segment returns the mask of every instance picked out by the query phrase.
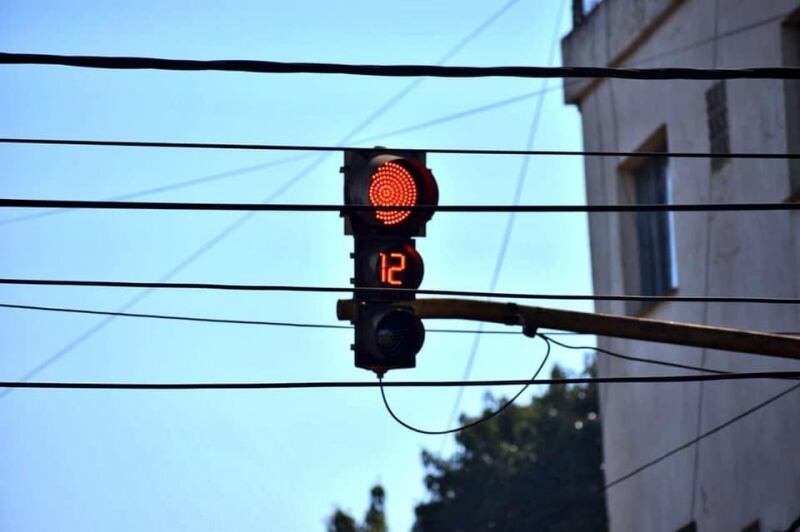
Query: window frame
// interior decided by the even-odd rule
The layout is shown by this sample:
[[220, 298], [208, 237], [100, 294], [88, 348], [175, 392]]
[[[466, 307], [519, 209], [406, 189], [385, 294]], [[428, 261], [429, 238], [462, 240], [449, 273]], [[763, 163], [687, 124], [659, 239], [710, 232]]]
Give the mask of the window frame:
[[[679, 275], [675, 219], [673, 212], [632, 212], [619, 214], [623, 285], [627, 294], [638, 295], [668, 296], [676, 293], [679, 288]], [[663, 269], [668, 277], [659, 291], [657, 282], [653, 283], [652, 290], [645, 290], [643, 271], [644, 260], [642, 256], [643, 240], [640, 234], [643, 219], [649, 216], [653, 219], [665, 219], [665, 228], [667, 233], [664, 254], [668, 263]], [[633, 156], [622, 162], [618, 167], [619, 183], [619, 201], [623, 204], [642, 204], [637, 194], [637, 180], [646, 166], [652, 164], [663, 164], [664, 180], [664, 203], [671, 204], [673, 197], [673, 178], [668, 157], [664, 157], [662, 161], [654, 162], [652, 157]], [[640, 152], [668, 152], [666, 126], [662, 125], [635, 151]], [[657, 302], [646, 302], [632, 301], [626, 303], [626, 314], [645, 315], [657, 306]]]

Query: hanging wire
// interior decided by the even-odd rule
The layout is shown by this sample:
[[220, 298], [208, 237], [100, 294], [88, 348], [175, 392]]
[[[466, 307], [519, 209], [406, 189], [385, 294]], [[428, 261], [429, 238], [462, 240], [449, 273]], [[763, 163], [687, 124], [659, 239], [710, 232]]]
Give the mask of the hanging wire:
[[384, 384], [382, 374], [378, 377], [380, 385], [380, 391], [384, 406], [392, 418], [398, 423], [404, 427], [414, 432], [427, 435], [441, 435], [455, 433], [477, 426], [495, 417], [500, 414], [515, 402], [524, 391], [535, 381], [542, 370], [549, 357], [551, 350], [550, 340], [542, 335], [541, 337], [546, 345], [546, 351], [542, 361], [531, 378], [516, 394], [497, 409], [477, 420], [458, 427], [441, 430], [431, 430], [421, 429], [410, 424], [404, 421], [397, 416], [390, 406], [385, 395]]

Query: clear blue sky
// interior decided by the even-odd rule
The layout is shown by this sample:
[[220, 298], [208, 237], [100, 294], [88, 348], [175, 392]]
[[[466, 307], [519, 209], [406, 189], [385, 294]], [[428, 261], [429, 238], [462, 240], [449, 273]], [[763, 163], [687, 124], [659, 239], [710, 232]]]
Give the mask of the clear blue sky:
[[[452, 451], [452, 439], [418, 436], [395, 424], [384, 411], [377, 390], [141, 392], [15, 390], [0, 399], [0, 530], [79, 530], [320, 530], [336, 505], [362, 517], [370, 486], [378, 480], [387, 488], [389, 522], [393, 530], [407, 530], [413, 522], [413, 505], [424, 497], [421, 449]], [[14, 52], [365, 63], [435, 63], [502, 6], [504, 2], [373, 2], [143, 1], [124, 4], [99, 1], [6, 1], [0, 4], [0, 50]], [[0, 136], [304, 144], [336, 144], [412, 80], [331, 76], [88, 70], [57, 67], [0, 66]], [[0, 211], [0, 277], [161, 280], [233, 283], [346, 285], [351, 275], [351, 243], [335, 213], [265, 213], [245, 218], [205, 253], [178, 269], [195, 251], [242, 217], [235, 213], [76, 211], [6, 223], [31, 211]], [[119, 319], [0, 309], [0, 379], [14, 381], [58, 353], [57, 359], [33, 378], [39, 380], [183, 382], [202, 381], [371, 380], [375, 377], [352, 366], [351, 332]], [[1, 145], [0, 197], [106, 199], [296, 156], [283, 153]], [[405, 134], [384, 135], [393, 130], [539, 89], [542, 81], [504, 79], [424, 81], [350, 140], [365, 146], [524, 148], [537, 103], [535, 98]], [[114, 310], [139, 297], [129, 311], [249, 319], [335, 323], [335, 295], [172, 291], [2, 286], [0, 302]], [[591, 293], [586, 217], [578, 214], [518, 215], [497, 291]], [[417, 245], [427, 264], [423, 288], [488, 290], [507, 215], [438, 213]], [[341, 154], [330, 155], [279, 195], [274, 194], [318, 156], [312, 155], [246, 173], [136, 197], [141, 200], [342, 203]], [[546, 65], [560, 0], [517, 1], [448, 62], [465, 65]], [[511, 203], [523, 158], [435, 155], [428, 158], [439, 183], [442, 204]], [[522, 203], [584, 203], [582, 163], [578, 158], [532, 158], [521, 199]], [[484, 336], [471, 374], [474, 379], [529, 377], [544, 347], [521, 336]], [[415, 370], [390, 373], [388, 379], [459, 379], [463, 374], [473, 337], [429, 334]], [[534, 148], [581, 149], [579, 114], [555, 90], [545, 96]], [[409, 422], [432, 429], [445, 427], [457, 390], [408, 390], [388, 392], [397, 412]], [[554, 350], [553, 360], [577, 371], [582, 365], [581, 353]], [[461, 410], [478, 413], [485, 389], [466, 391]], [[570, 8], [565, 6], [557, 36], [568, 32]], [[474, 328], [474, 324], [428, 322], [428, 326], [447, 325]], [[590, 305], [578, 302], [559, 306], [590, 310]]]

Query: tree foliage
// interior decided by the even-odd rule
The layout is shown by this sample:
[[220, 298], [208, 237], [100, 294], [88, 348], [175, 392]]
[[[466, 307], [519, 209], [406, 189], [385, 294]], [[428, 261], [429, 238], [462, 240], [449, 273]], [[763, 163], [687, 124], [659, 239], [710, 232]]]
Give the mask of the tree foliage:
[[[541, 531], [606, 530], [607, 524], [602, 487], [602, 450], [596, 386], [551, 385], [544, 395], [533, 398], [529, 406], [512, 406], [501, 415], [457, 435], [458, 449], [452, 457], [445, 459], [423, 450], [422, 459], [427, 471], [425, 482], [430, 500], [416, 507], [415, 532], [472, 530]], [[489, 397], [484, 415], [503, 403]], [[560, 369], [554, 368], [552, 378], [564, 378]], [[566, 506], [569, 510], [553, 516], [553, 511]], [[462, 416], [461, 423], [474, 421]]]
[[371, 489], [370, 496], [370, 504], [365, 516], [363, 524], [358, 525], [352, 517], [340, 509], [335, 510], [334, 514], [329, 519], [327, 527], [328, 532], [388, 532], [385, 515], [385, 492], [382, 486], [376, 485]]
[[[457, 451], [447, 459], [423, 450], [422, 460], [427, 472], [424, 480], [429, 500], [417, 506], [414, 532], [465, 531], [479, 530], [564, 532], [569, 531], [602, 531], [607, 529], [601, 466], [602, 450], [597, 385], [581, 386], [550, 385], [546, 392], [525, 406], [512, 405], [500, 415], [456, 435]], [[328, 532], [387, 532], [384, 508], [385, 492], [380, 485], [371, 489], [371, 502], [363, 523], [359, 526], [354, 519], [338, 509], [328, 521]], [[498, 408], [505, 401], [488, 396], [483, 416]], [[552, 379], [561, 379], [566, 375], [556, 366], [552, 373]], [[462, 415], [460, 422], [467, 423], [475, 420]], [[586, 373], [594, 374], [591, 366]]]

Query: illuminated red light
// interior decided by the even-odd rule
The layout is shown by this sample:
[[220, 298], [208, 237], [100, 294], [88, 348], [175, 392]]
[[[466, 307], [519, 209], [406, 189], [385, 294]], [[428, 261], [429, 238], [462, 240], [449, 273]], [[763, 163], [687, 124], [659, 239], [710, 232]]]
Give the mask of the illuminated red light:
[[[418, 193], [416, 183], [410, 171], [401, 165], [391, 161], [381, 164], [372, 175], [368, 192], [370, 204], [374, 206], [413, 206], [417, 204]], [[411, 214], [411, 210], [375, 210], [375, 217], [385, 225], [395, 225], [407, 219]]]

